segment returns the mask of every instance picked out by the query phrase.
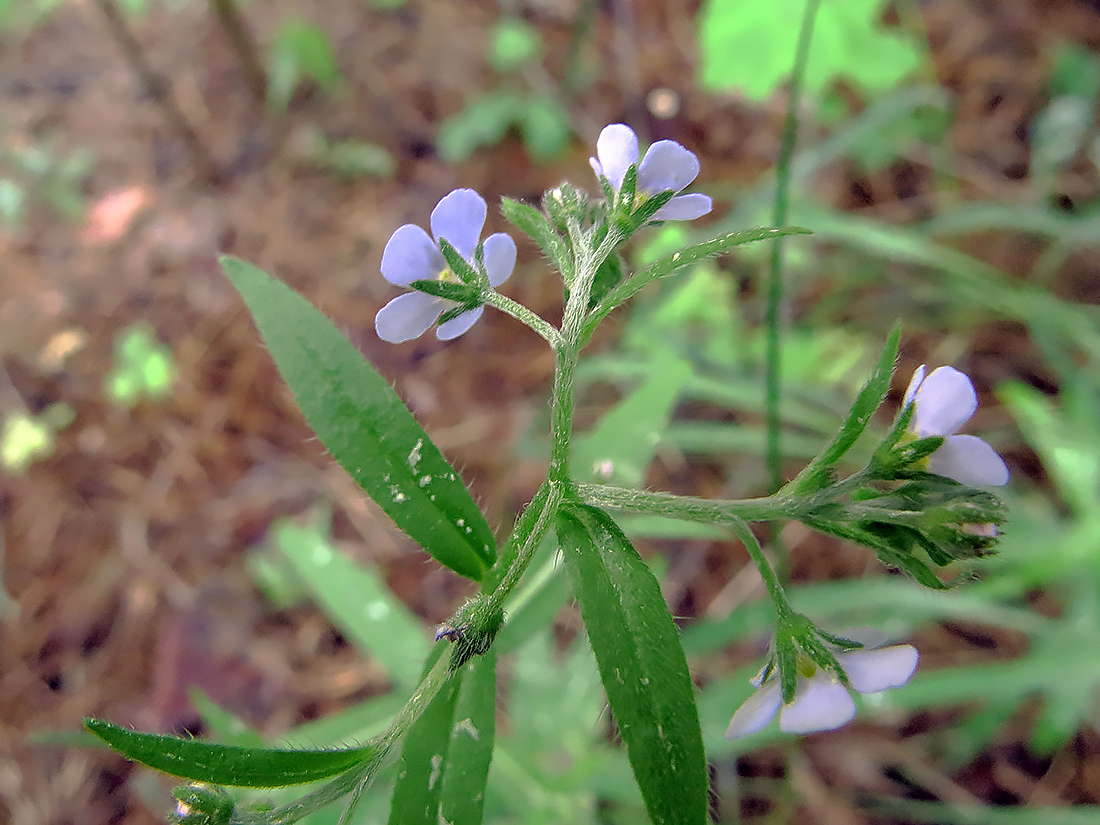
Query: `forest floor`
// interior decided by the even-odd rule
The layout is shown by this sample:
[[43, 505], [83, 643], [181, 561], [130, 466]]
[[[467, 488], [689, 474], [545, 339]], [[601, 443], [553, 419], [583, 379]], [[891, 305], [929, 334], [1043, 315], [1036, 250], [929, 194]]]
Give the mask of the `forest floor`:
[[[22, 825], [162, 822], [138, 795], [133, 766], [106, 752], [28, 743], [29, 733], [75, 731], [90, 714], [160, 732], [200, 731], [189, 686], [271, 735], [385, 690], [385, 680], [310, 605], [278, 610], [259, 592], [244, 562], [275, 519], [333, 507], [335, 538], [356, 557], [377, 566], [395, 592], [429, 625], [444, 620], [469, 590], [394, 531], [315, 441], [280, 381], [241, 301], [218, 268], [218, 254], [240, 256], [286, 281], [328, 314], [400, 392], [488, 509], [490, 524], [507, 525], [538, 484], [542, 467], [516, 449], [532, 421], [541, 420], [553, 361], [539, 337], [492, 311], [469, 334], [447, 345], [430, 336], [399, 347], [378, 341], [373, 315], [395, 292], [378, 274], [382, 246], [398, 224], [422, 223], [439, 197], [457, 186], [476, 187], [490, 204], [487, 232], [506, 228], [492, 204], [505, 195], [533, 201], [560, 180], [591, 181], [586, 158], [602, 124], [627, 119], [648, 139], [673, 138], [699, 154], [706, 181], [755, 182], [776, 162], [784, 101], [751, 107], [735, 95], [702, 94], [694, 84], [694, 3], [635, 2], [633, 44], [625, 57], [603, 3], [580, 59], [588, 81], [569, 103], [578, 137], [553, 163], [533, 164], [516, 135], [452, 168], [432, 149], [438, 122], [495, 80], [483, 63], [488, 33], [500, 10], [495, 3], [410, 1], [390, 12], [358, 0], [274, 4], [266, 17], [245, 3], [260, 42], [269, 42], [280, 20], [299, 13], [332, 35], [345, 85], [336, 96], [300, 89], [285, 116], [272, 116], [254, 102], [230, 43], [204, 3], [159, 5], [129, 24], [151, 65], [170, 79], [174, 97], [220, 174], [211, 182], [125, 59], [95, 2], [71, 0], [33, 31], [0, 33], [0, 132], [7, 147], [45, 146], [59, 158], [84, 149], [95, 159], [78, 189], [87, 206], [78, 219], [62, 219], [45, 201], [30, 201], [24, 226], [0, 232], [0, 410], [37, 413], [60, 401], [76, 413], [50, 455], [23, 473], [0, 476], [0, 609], [0, 820]], [[1044, 100], [1052, 38], [1100, 48], [1100, 14], [1085, 1], [922, 2], [938, 82], [958, 95], [951, 144], [988, 198], [1019, 199], [1028, 162], [1027, 126]], [[1100, 804], [1100, 736], [1086, 730], [1053, 762], [1028, 755], [1023, 732], [945, 783], [957, 796], [993, 803]], [[126, 409], [106, 399], [103, 389], [118, 332], [140, 319], [170, 348], [178, 370], [171, 395]], [[397, 159], [393, 177], [346, 180], [310, 167], [298, 149], [310, 131], [379, 143]], [[748, 560], [734, 543], [707, 543], [672, 588], [677, 615], [698, 616]], [[822, 198], [890, 221], [908, 218], [898, 168], [868, 177], [843, 167], [822, 184]], [[560, 290], [530, 246], [522, 246], [509, 294], [550, 318], [560, 313]], [[550, 73], [560, 69], [578, 2], [542, 0], [521, 5], [546, 40]], [[981, 330], [976, 337], [996, 370], [1033, 374], [1036, 356], [1019, 330]], [[799, 580], [863, 571], [864, 554], [823, 540], [793, 567]], [[679, 111], [664, 119], [646, 110], [646, 94], [659, 87], [675, 93]], [[1089, 261], [1085, 279], [1064, 289], [1096, 299], [1100, 263]], [[988, 262], [1014, 273], [1011, 244], [986, 248]], [[941, 653], [974, 641], [946, 628], [938, 640]], [[686, 492], [706, 492], [707, 468], [681, 480]], [[1095, 197], [1097, 181], [1082, 174], [1074, 197]], [[821, 781], [805, 771], [794, 779], [811, 798]], [[821, 759], [839, 758], [840, 739], [818, 745]], [[816, 821], [881, 822], [862, 812], [857, 818]], [[905, 356], [919, 364], [919, 336]]]

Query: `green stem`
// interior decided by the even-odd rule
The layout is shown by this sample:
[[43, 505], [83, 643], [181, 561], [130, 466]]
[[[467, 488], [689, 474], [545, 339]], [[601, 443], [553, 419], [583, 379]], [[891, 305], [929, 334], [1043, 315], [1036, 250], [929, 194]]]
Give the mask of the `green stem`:
[[533, 330], [546, 340], [555, 351], [560, 350], [563, 344], [563, 340], [559, 331], [553, 326], [536, 313], [514, 300], [492, 290], [487, 290], [483, 297], [485, 303], [513, 317]]
[[[766, 329], [766, 363], [765, 386], [767, 439], [766, 462], [773, 490], [778, 490], [783, 484], [782, 470], [780, 398], [781, 351], [780, 330], [780, 312], [783, 294], [782, 271], [783, 237], [778, 237], [773, 242], [770, 263], [765, 319]], [[789, 203], [791, 166], [797, 140], [798, 110], [815, 19], [820, 0], [807, 0], [797, 45], [776, 176], [776, 197], [773, 216], [773, 226], [782, 226], [786, 223]]]
[[797, 515], [791, 510], [797, 503], [787, 497], [775, 496], [755, 499], [718, 501], [633, 490], [590, 484], [578, 484], [577, 491], [585, 503], [626, 512], [638, 512], [718, 525], [728, 528], [740, 538], [758, 569], [775, 607], [778, 617], [782, 618], [792, 613], [779, 579], [748, 526], [747, 521], [773, 521]]
[[449, 675], [449, 656], [442, 655], [385, 732], [375, 739], [379, 747], [370, 759], [341, 775], [327, 784], [304, 796], [275, 810], [257, 814], [248, 814], [235, 820], [243, 825], [289, 825], [351, 793], [357, 797], [371, 781], [393, 746], [417, 719], [446, 682]]

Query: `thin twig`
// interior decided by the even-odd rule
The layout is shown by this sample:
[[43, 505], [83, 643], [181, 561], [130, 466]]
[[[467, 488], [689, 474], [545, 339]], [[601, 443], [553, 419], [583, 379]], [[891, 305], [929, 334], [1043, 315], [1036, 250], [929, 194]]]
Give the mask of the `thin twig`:
[[162, 111], [171, 128], [176, 132], [186, 145], [202, 177], [213, 183], [224, 180], [224, 173], [182, 111], [175, 98], [170, 84], [166, 78], [154, 70], [145, 58], [140, 45], [129, 28], [123, 14], [113, 0], [95, 0], [96, 5], [105, 17], [111, 35], [117, 42], [129, 64], [149, 95]]
[[229, 40], [239, 60], [244, 77], [254, 100], [260, 107], [264, 104], [267, 92], [267, 76], [262, 64], [256, 44], [234, 0], [210, 0], [210, 6]]

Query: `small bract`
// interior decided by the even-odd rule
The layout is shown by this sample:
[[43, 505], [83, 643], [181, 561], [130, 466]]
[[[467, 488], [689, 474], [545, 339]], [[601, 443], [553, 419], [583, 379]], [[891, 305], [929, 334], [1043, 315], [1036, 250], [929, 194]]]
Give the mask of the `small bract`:
[[[669, 190], [679, 193], [694, 181], [699, 172], [699, 162], [696, 156], [680, 144], [670, 140], [662, 140], [650, 145], [637, 170], [637, 193], [649, 197]], [[590, 159], [590, 163], [597, 176], [605, 176], [616, 193], [620, 190], [628, 168], [639, 161], [639, 142], [634, 131], [623, 123], [607, 125], [601, 132], [597, 141], [597, 157]], [[709, 213], [712, 207], [712, 199], [706, 195], [695, 193], [675, 196], [652, 216], [651, 220], [691, 220]]]
[[[473, 264], [487, 210], [485, 200], [473, 189], [456, 189], [440, 200], [430, 215], [431, 236], [420, 226], [409, 224], [399, 227], [388, 241], [382, 255], [381, 271], [386, 280], [398, 286], [406, 286], [418, 280], [458, 281], [440, 251], [439, 238], [448, 241], [463, 258]], [[377, 313], [374, 326], [379, 337], [391, 343], [398, 343], [416, 338], [428, 329], [444, 311], [458, 305], [453, 301], [415, 291], [394, 298]], [[485, 271], [491, 286], [496, 287], [505, 282], [511, 274], [516, 260], [516, 245], [506, 233], [497, 233], [484, 240], [483, 255]], [[484, 307], [477, 307], [439, 325], [436, 334], [440, 340], [450, 340], [466, 332], [481, 316]]]
[[[800, 660], [797, 691], [791, 703], [783, 707], [781, 685], [777, 669], [762, 672], [751, 681], [757, 689], [736, 711], [725, 734], [726, 739], [737, 739], [761, 731], [780, 711], [780, 729], [786, 732], [800, 734], [837, 729], [853, 719], [856, 708], [848, 689], [830, 673], [819, 668], [807, 658]], [[919, 656], [917, 651], [912, 645], [897, 645], [876, 649], [867, 648], [849, 651], [836, 651], [835, 655], [848, 677], [852, 688], [863, 694], [875, 693], [907, 684], [916, 668]]]
[[915, 407], [910, 429], [919, 437], [945, 436], [945, 442], [928, 458], [928, 470], [967, 485], [1003, 486], [1009, 481], [1009, 471], [1004, 461], [989, 444], [980, 438], [969, 435], [956, 435], [957, 431], [972, 417], [978, 406], [976, 393], [968, 376], [950, 366], [939, 367], [925, 377], [925, 365], [921, 365], [915, 372], [904, 397], [904, 404], [914, 403]]

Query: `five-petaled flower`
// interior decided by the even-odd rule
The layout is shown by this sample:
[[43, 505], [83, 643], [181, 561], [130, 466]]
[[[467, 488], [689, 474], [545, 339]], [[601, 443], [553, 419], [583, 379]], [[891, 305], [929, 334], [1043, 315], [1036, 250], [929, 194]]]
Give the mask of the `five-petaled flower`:
[[[430, 215], [431, 236], [419, 226], [411, 224], [400, 226], [388, 241], [382, 256], [381, 271], [386, 280], [398, 286], [407, 286], [416, 280], [459, 280], [449, 268], [440, 250], [438, 239], [445, 239], [466, 260], [473, 264], [487, 210], [485, 200], [473, 189], [457, 189], [442, 198]], [[429, 328], [443, 312], [459, 305], [453, 301], [415, 291], [394, 298], [376, 314], [375, 327], [380, 338], [393, 344], [417, 338]], [[491, 286], [498, 287], [511, 275], [516, 259], [516, 244], [507, 234], [497, 233], [486, 239], [483, 245], [483, 258], [485, 273]], [[436, 332], [438, 339], [450, 340], [466, 332], [479, 318], [484, 308], [479, 306], [440, 324]]]
[[[679, 143], [669, 140], [661, 140], [650, 146], [637, 168], [637, 181], [636, 192], [647, 198], [669, 190], [678, 193], [694, 181], [700, 169], [698, 158]], [[605, 176], [616, 193], [620, 190], [628, 168], [638, 162], [640, 152], [637, 136], [627, 125], [619, 123], [606, 126], [597, 139], [597, 158], [590, 158], [590, 163], [597, 176]], [[710, 196], [694, 193], [674, 196], [652, 216], [651, 220], [691, 220], [707, 214], [713, 208]]]
[[[780, 727], [784, 732], [801, 734], [835, 729], [844, 725], [854, 717], [856, 706], [847, 688], [831, 673], [821, 669], [814, 662], [800, 656], [796, 694], [791, 703], [784, 706], [779, 675], [775, 667], [766, 668], [751, 681], [757, 689], [736, 711], [725, 734], [726, 739], [736, 739], [761, 731], [780, 711]], [[875, 693], [906, 684], [914, 672], [919, 658], [917, 650], [910, 645], [896, 645], [875, 649], [867, 648], [835, 652], [836, 658], [847, 675], [852, 688], [861, 693]]]
[[1008, 482], [1009, 473], [1004, 461], [989, 444], [976, 436], [955, 434], [973, 415], [977, 407], [977, 396], [970, 379], [963, 373], [949, 366], [939, 367], [925, 377], [925, 366], [921, 365], [915, 372], [904, 397], [904, 404], [914, 403], [915, 407], [910, 428], [918, 437], [945, 436], [944, 442], [928, 459], [928, 471], [968, 485], [983, 485], [1002, 486]]

